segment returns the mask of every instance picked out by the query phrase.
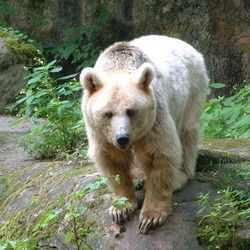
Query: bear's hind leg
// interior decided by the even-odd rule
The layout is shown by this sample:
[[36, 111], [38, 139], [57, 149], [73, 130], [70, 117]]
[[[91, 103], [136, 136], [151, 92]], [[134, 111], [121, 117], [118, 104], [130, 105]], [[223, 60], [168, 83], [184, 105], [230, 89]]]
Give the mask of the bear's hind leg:
[[200, 136], [199, 125], [199, 117], [202, 111], [205, 102], [206, 96], [208, 80], [205, 70], [202, 66], [202, 64], [198, 64], [195, 68], [195, 71], [191, 74], [193, 78], [189, 81], [192, 82], [193, 86], [190, 93], [189, 98], [183, 119], [182, 126], [180, 134], [180, 138], [182, 146], [183, 154], [183, 171], [187, 178], [194, 176], [198, 149], [197, 147]]
[[186, 127], [182, 128], [181, 135], [181, 141], [183, 153], [183, 166], [182, 170], [188, 178], [194, 176], [197, 156], [197, 150], [198, 152], [197, 146], [199, 139], [199, 127], [198, 122], [196, 122], [188, 127]]

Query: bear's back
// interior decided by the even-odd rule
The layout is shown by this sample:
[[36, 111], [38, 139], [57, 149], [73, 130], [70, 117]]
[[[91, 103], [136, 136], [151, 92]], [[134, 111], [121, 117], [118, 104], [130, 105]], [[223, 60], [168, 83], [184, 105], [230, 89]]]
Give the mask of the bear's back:
[[190, 45], [183, 41], [178, 39], [165, 36], [157, 35], [147, 35], [149, 36], [144, 36], [136, 39], [130, 42], [131, 45], [140, 48], [150, 59], [155, 67], [161, 71], [162, 71], [162, 67], [166, 69], [166, 67], [172, 67], [176, 68], [187, 67], [194, 67], [204, 65], [203, 56], [198, 52]]

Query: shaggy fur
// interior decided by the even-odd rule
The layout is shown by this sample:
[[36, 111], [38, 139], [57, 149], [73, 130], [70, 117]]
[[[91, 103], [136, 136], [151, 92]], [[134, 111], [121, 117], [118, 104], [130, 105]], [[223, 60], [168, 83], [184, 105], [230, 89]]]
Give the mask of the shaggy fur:
[[[129, 42], [117, 43], [106, 49], [99, 57], [94, 68], [86, 68], [81, 72], [80, 80], [85, 90], [82, 105], [89, 142], [89, 156], [105, 176], [109, 176], [110, 189], [114, 192], [114, 201], [125, 195], [136, 210], [137, 204], [132, 179], [132, 173], [135, 166], [140, 168], [139, 172], [145, 174], [146, 184], [146, 195], [140, 215], [139, 232], [146, 234], [150, 229], [161, 225], [171, 213], [171, 197], [173, 192], [181, 188], [186, 184], [188, 179], [194, 175], [197, 152], [196, 146], [199, 138], [198, 118], [201, 112], [205, 99], [208, 82], [207, 74], [203, 58], [193, 47], [180, 40], [163, 36], [145, 36]], [[124, 208], [121, 212], [111, 205], [110, 212], [113, 221], [120, 223], [128, 218], [132, 212]], [[120, 175], [121, 183], [117, 183], [112, 176]]]

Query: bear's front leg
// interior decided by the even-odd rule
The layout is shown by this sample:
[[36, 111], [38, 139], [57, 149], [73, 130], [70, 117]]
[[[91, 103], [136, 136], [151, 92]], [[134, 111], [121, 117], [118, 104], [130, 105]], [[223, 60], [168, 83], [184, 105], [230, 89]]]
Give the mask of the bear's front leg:
[[173, 191], [175, 186], [178, 181], [178, 177], [179, 169], [181, 165], [181, 156], [178, 154], [172, 157], [164, 153], [159, 153], [152, 155], [150, 162], [152, 163], [145, 166], [146, 178], [146, 193], [142, 209], [140, 215], [140, 219], [139, 232], [143, 234], [147, 234], [150, 229], [153, 229], [163, 224], [166, 219], [171, 213], [171, 200]]
[[[137, 208], [137, 202], [132, 178], [130, 173], [130, 169], [132, 158], [132, 153], [128, 151], [129, 152], [122, 152], [117, 150], [116, 152], [100, 152], [98, 156], [95, 157], [96, 161], [96, 164], [103, 174], [103, 175], [108, 177], [108, 184], [110, 189], [114, 194], [113, 201], [116, 201], [122, 197], [126, 197], [128, 199], [126, 202], [132, 204], [132, 209], [128, 209], [125, 204], [121, 210], [115, 207], [116, 206], [111, 206], [109, 209], [110, 216], [115, 223], [120, 224], [126, 221], [130, 217], [133, 210]], [[115, 177], [118, 176], [118, 178]]]

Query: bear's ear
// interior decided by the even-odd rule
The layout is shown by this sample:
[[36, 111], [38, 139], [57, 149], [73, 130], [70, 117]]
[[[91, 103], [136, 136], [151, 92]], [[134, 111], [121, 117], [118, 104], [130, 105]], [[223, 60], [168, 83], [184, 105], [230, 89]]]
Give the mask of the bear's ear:
[[95, 69], [90, 67], [86, 67], [88, 68], [83, 69], [80, 75], [80, 81], [84, 89], [90, 93], [88, 94], [92, 94], [98, 90], [103, 86], [101, 79]]
[[153, 64], [147, 63], [143, 63], [138, 70], [137, 75], [138, 73], [137, 85], [139, 88], [147, 92], [148, 90], [148, 88], [153, 79], [155, 75], [155, 71], [152, 65]]

